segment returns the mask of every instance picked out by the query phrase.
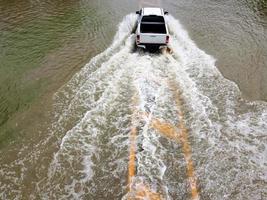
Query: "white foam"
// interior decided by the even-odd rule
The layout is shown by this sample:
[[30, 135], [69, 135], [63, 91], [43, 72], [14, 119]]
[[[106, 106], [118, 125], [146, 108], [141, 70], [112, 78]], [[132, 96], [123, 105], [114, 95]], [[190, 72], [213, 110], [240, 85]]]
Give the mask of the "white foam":
[[[156, 118], [174, 125], [178, 123], [177, 109], [172, 92], [167, 83], [169, 81], [175, 82], [180, 91], [183, 102], [182, 109], [185, 116], [185, 122], [190, 131], [190, 140], [196, 172], [203, 196], [208, 196], [212, 199], [231, 199], [231, 193], [238, 193], [238, 199], [258, 197], [258, 194], [266, 192], [262, 184], [266, 178], [266, 153], [267, 105], [263, 102], [248, 102], [242, 99], [240, 92], [236, 84], [224, 78], [215, 65], [215, 59], [197, 47], [181, 24], [171, 16], [166, 17], [171, 36], [170, 44], [173, 54], [164, 54], [154, 55], [138, 51], [133, 53], [134, 36], [131, 32], [136, 20], [136, 14], [129, 14], [119, 26], [112, 45], [105, 51], [94, 58], [86, 65], [64, 86], [55, 95], [55, 105], [56, 119], [51, 129], [50, 137], [57, 137], [59, 145], [50, 164], [46, 178], [42, 176], [36, 186], [36, 194], [40, 194], [42, 199], [94, 199], [100, 195], [102, 199], [111, 198], [115, 199], [127, 197], [127, 171], [129, 136], [132, 114], [132, 104], [131, 99], [137, 91], [140, 103], [134, 107], [140, 112], [149, 114], [138, 121], [138, 136], [137, 169], [134, 184], [146, 183], [153, 191], [160, 192], [167, 200], [187, 195], [186, 167], [180, 144], [162, 136], [150, 126], [152, 118]], [[29, 169], [25, 163], [30, 154], [26, 157], [19, 159], [10, 166], [5, 166], [0, 169], [1, 176], [5, 175], [12, 184], [0, 184], [0, 188], [6, 188], [0, 197], [4, 197], [8, 190], [20, 197], [22, 193], [11, 188], [17, 187], [22, 191], [23, 180]], [[49, 141], [49, 137], [45, 143], [40, 142], [34, 149], [45, 148]], [[15, 168], [22, 165], [21, 177], [16, 177]], [[31, 159], [39, 158], [37, 150]], [[30, 148], [21, 149], [22, 153]], [[34, 200], [35, 194], [30, 195]]]
[[[174, 160], [179, 153], [179, 146], [174, 146], [176, 152], [172, 151], [169, 146], [163, 145], [160, 134], [149, 126], [153, 117], [166, 120], [174, 125], [177, 121], [176, 110], [172, 95], [167, 83], [168, 80], [175, 81], [180, 89], [186, 112], [186, 123], [190, 130], [190, 138], [192, 139], [193, 157], [196, 163], [199, 180], [203, 185], [204, 194], [211, 193], [213, 198], [228, 197], [229, 184], [233, 189], [241, 181], [244, 174], [239, 172], [237, 179], [233, 181], [230, 174], [233, 172], [235, 163], [230, 160], [233, 156], [238, 159], [239, 167], [248, 166], [246, 172], [256, 171], [261, 175], [266, 167], [264, 155], [266, 148], [262, 147], [261, 154], [256, 156], [258, 151], [256, 147], [262, 144], [258, 139], [254, 144], [248, 144], [242, 140], [233, 139], [232, 131], [244, 136], [249, 140], [249, 134], [257, 132], [257, 136], [261, 135], [266, 129], [266, 105], [259, 103], [252, 105], [257, 107], [263, 106], [263, 114], [248, 108], [247, 113], [238, 116], [235, 110], [240, 104], [240, 92], [236, 84], [224, 78], [216, 67], [214, 58], [198, 48], [177, 20], [170, 15], [167, 20], [171, 36], [170, 46], [173, 51], [172, 55], [165, 54], [161, 55], [152, 55], [145, 53], [131, 53], [134, 39], [129, 33], [136, 17], [130, 15], [121, 25], [113, 43], [107, 51], [114, 51], [103, 59], [99, 55], [95, 58], [78, 73], [66, 87], [64, 97], [69, 99], [69, 104], [61, 115], [62, 120], [67, 119], [74, 114], [78, 120], [75, 126], [63, 137], [59, 151], [50, 167], [55, 171], [48, 176], [52, 179], [59, 171], [64, 174], [66, 156], [73, 159], [69, 154], [72, 150], [84, 149], [81, 153], [84, 167], [82, 171], [86, 175], [81, 179], [73, 178], [72, 182], [64, 187], [64, 191], [68, 194], [75, 194], [75, 198], [82, 198], [86, 187], [97, 187], [94, 182], [103, 177], [94, 177], [94, 171], [97, 167], [104, 172], [106, 166], [98, 166], [92, 159], [93, 155], [100, 159], [101, 152], [104, 150], [99, 139], [104, 136], [98, 126], [114, 126], [118, 128], [117, 134], [111, 136], [107, 145], [116, 146], [114, 153], [114, 160], [109, 164], [117, 166], [116, 170], [110, 173], [110, 179], [120, 176], [120, 173], [128, 173], [121, 163], [127, 161], [127, 151], [123, 158], [116, 157], [127, 149], [129, 127], [123, 127], [131, 117], [130, 115], [119, 115], [115, 122], [107, 118], [109, 112], [113, 112], [114, 108], [120, 104], [130, 109], [129, 104], [123, 101], [118, 104], [119, 99], [124, 99], [128, 94], [125, 87], [133, 87], [138, 93], [140, 103], [136, 108], [141, 112], [149, 112], [148, 117], [144, 117], [138, 141], [142, 147], [142, 151], [137, 153], [137, 172], [135, 180], [136, 184], [141, 180], [160, 192], [168, 199], [179, 194], [175, 192], [186, 193], [186, 190], [171, 190], [166, 186], [185, 188], [187, 184], [186, 180], [175, 185], [170, 185], [173, 178], [165, 175], [166, 171], [170, 174], [169, 161], [164, 158], [171, 153]], [[243, 162], [248, 159], [261, 164], [257, 167]], [[77, 183], [82, 184], [84, 189], [76, 193], [74, 189]], [[229, 175], [219, 177], [225, 167], [229, 170]], [[246, 184], [253, 180], [262, 176], [250, 176]], [[251, 190], [240, 192], [240, 196], [247, 195]], [[77, 108], [85, 108], [81, 114], [77, 113]], [[218, 154], [226, 157], [220, 160], [216, 159]], [[70, 146], [76, 139], [79, 146]], [[251, 127], [251, 115], [256, 124]], [[199, 164], [197, 158], [201, 158], [206, 161]], [[207, 169], [213, 171], [209, 176], [205, 173]], [[211, 176], [217, 176], [216, 180], [210, 182]], [[101, 93], [100, 97], [96, 99], [95, 93]], [[92, 70], [95, 63], [100, 67]], [[169, 141], [168, 145], [173, 146], [173, 142]], [[118, 185], [124, 189], [127, 185]], [[220, 188], [213, 188], [220, 183]], [[74, 91], [70, 96], [68, 90]], [[249, 103], [242, 100], [248, 107]], [[182, 170], [182, 164], [178, 170]], [[123, 181], [117, 184], [125, 184]], [[235, 147], [239, 151], [234, 151]], [[72, 173], [76, 173], [74, 168]], [[55, 179], [55, 184], [59, 180]], [[236, 154], [241, 158], [237, 158]]]

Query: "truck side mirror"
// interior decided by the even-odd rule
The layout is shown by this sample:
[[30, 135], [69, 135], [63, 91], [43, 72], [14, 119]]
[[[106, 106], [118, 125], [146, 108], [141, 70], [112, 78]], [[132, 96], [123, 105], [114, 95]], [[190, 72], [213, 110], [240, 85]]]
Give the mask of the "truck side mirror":
[[136, 14], [140, 15], [140, 11], [136, 11]]
[[169, 14], [168, 11], [165, 11], [164, 13], [165, 15]]

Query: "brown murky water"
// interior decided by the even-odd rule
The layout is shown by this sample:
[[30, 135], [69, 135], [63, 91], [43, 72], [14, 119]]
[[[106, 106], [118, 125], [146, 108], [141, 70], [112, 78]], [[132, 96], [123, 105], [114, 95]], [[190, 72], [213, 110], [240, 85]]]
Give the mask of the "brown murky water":
[[[119, 0], [105, 1], [84, 0], [76, 1], [12, 1], [0, 0], [0, 146], [0, 199], [127, 199], [139, 193], [160, 199], [267, 199], [266, 183], [267, 159], [266, 154], [267, 106], [265, 102], [252, 100], [267, 100], [267, 82], [266, 1], [235, 0], [231, 1], [174, 1], [170, 0], [124, 1]], [[171, 34], [171, 46], [173, 53], [155, 55], [139, 51], [133, 52], [133, 38], [131, 34], [135, 21], [134, 11], [141, 6], [156, 6], [163, 7], [169, 11], [168, 24]], [[130, 168], [129, 158], [130, 136], [133, 130], [136, 136], [133, 143], [135, 167], [129, 187], [128, 179]]]

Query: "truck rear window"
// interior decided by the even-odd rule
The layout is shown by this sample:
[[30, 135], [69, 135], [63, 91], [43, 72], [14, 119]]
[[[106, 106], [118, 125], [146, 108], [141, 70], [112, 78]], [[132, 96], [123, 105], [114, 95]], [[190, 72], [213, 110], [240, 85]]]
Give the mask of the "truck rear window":
[[143, 17], [141, 22], [143, 23], [148, 22], [154, 22], [161, 23], [165, 23], [164, 18], [161, 16], [155, 16], [151, 15], [153, 16], [145, 16]]
[[141, 33], [153, 33], [162, 34], [166, 34], [165, 20], [164, 19], [162, 16], [144, 16], [141, 21], [141, 25], [140, 29]]
[[145, 23], [141, 23], [141, 25], [140, 29], [141, 33], [153, 33], [162, 34], [166, 34], [166, 28], [164, 23], [148, 23], [150, 24]]

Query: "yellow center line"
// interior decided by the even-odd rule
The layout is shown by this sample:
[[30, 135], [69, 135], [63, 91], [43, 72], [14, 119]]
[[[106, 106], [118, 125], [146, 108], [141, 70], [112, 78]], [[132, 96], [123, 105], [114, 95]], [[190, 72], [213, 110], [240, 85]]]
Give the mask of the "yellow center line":
[[159, 133], [168, 138], [177, 141], [175, 142], [179, 142], [180, 141], [180, 137], [177, 133], [177, 128], [171, 124], [169, 123], [163, 122], [160, 120], [156, 118], [152, 118], [151, 123], [151, 127], [152, 127], [157, 130], [159, 131]]
[[191, 191], [191, 195], [193, 200], [198, 200], [199, 198], [199, 193], [197, 187], [197, 179], [195, 175], [194, 165], [193, 165], [191, 148], [190, 144], [188, 140], [188, 130], [184, 127], [184, 122], [180, 121], [180, 124], [178, 128], [173, 125], [169, 123], [163, 122], [160, 120], [156, 118], [152, 118], [151, 121], [151, 127], [159, 131], [159, 133], [166, 137], [182, 144], [182, 150], [185, 158], [187, 170], [187, 175], [189, 182]]
[[135, 162], [136, 146], [135, 142], [136, 140], [136, 136], [137, 132], [136, 127], [132, 127], [130, 135], [130, 152], [129, 159], [128, 174], [128, 178], [129, 190], [131, 189], [130, 184], [132, 183], [132, 179], [135, 175]]
[[189, 143], [188, 140], [188, 133], [187, 129], [183, 127], [184, 125], [179, 126], [179, 130], [174, 126], [169, 123], [163, 122], [162, 122], [158, 119], [153, 118], [151, 121], [151, 127], [152, 127], [157, 130], [164, 136], [177, 142], [179, 142], [182, 144], [182, 148], [186, 163], [187, 167], [187, 174], [190, 185], [191, 191], [191, 195], [193, 200], [198, 200], [199, 196], [197, 186], [197, 179], [195, 175], [193, 163], [192, 158], [191, 148]]
[[137, 108], [138, 100], [137, 92], [136, 94], [133, 98], [133, 113], [131, 121], [132, 127], [131, 126], [130, 139], [130, 150], [129, 154], [128, 173], [128, 191], [131, 193], [127, 200], [141, 200], [145, 199], [154, 200], [162, 200], [162, 198], [160, 194], [152, 191], [143, 183], [139, 184], [138, 185], [133, 187], [132, 185], [133, 179], [136, 174], [136, 141], [138, 132], [137, 129], [138, 124], [140, 120], [140, 115]]
[[189, 133], [187, 128], [186, 127], [184, 118], [184, 114], [182, 111], [182, 100], [181, 95], [176, 83], [174, 82], [168, 82], [168, 84], [174, 95], [175, 103], [176, 101], [176, 106], [178, 111], [179, 121], [179, 125], [178, 127], [180, 131], [180, 140], [182, 144], [182, 148], [186, 162], [187, 166], [187, 175], [189, 180], [191, 191], [192, 199], [194, 200], [198, 200], [199, 198], [199, 194], [197, 186], [197, 179], [195, 175], [195, 171], [192, 159], [192, 152], [189, 140], [188, 139]]
[[137, 117], [138, 112], [137, 111], [138, 98], [137, 93], [133, 96], [133, 101], [132, 115], [131, 124], [130, 141], [130, 151], [129, 156], [128, 173], [128, 188], [130, 192], [131, 190], [131, 186], [132, 180], [135, 175], [135, 171], [136, 167], [135, 165], [136, 153], [136, 146], [137, 128], [137, 121], [138, 121]]
[[[157, 130], [164, 136], [177, 142], [181, 143], [184, 156], [186, 164], [187, 174], [188, 180], [190, 185], [191, 193], [192, 200], [199, 200], [199, 192], [197, 186], [197, 179], [195, 173], [194, 165], [192, 159], [192, 152], [190, 144], [188, 137], [189, 133], [184, 121], [184, 114], [182, 111], [182, 101], [180, 93], [176, 83], [174, 82], [168, 82], [168, 86], [173, 93], [177, 109], [177, 113], [179, 117], [178, 126], [175, 126], [171, 124], [152, 117], [150, 123], [151, 127]], [[129, 196], [129, 200], [147, 199], [152, 200], [159, 200], [163, 199], [160, 194], [152, 191], [143, 183], [136, 186], [132, 186], [133, 179], [136, 174], [136, 141], [138, 132], [137, 127], [139, 123], [142, 116], [148, 117], [150, 115], [147, 113], [138, 112], [137, 106], [138, 102], [137, 92], [133, 99], [133, 109], [132, 122], [130, 136], [130, 150], [129, 154], [128, 177], [128, 182], [129, 192], [133, 194]]]
[[[197, 186], [197, 179], [195, 173], [194, 165], [192, 159], [192, 152], [190, 144], [188, 137], [189, 134], [184, 121], [184, 114], [182, 111], [182, 102], [181, 95], [178, 88], [176, 83], [174, 82], [167, 81], [168, 85], [172, 92], [173, 92], [179, 118], [178, 125], [178, 127], [166, 122], [162, 122], [162, 121], [156, 118], [152, 118], [150, 124], [151, 122], [151, 127], [152, 127], [160, 132], [159, 133], [166, 137], [182, 144], [182, 149], [186, 163], [187, 172], [187, 176], [189, 181], [191, 192], [192, 200], [197, 200], [201, 197], [199, 197], [199, 192]], [[142, 116], [148, 116], [147, 112]]]
[[[197, 186], [197, 179], [195, 175], [195, 171], [194, 166], [192, 159], [192, 152], [190, 144], [188, 137], [189, 133], [185, 125], [184, 120], [184, 115], [181, 109], [182, 105], [178, 88], [173, 82], [168, 84], [174, 95], [177, 108], [177, 113], [179, 117], [179, 123], [177, 127], [167, 122], [163, 122], [159, 119], [152, 117], [150, 123], [151, 127], [159, 131], [159, 133], [166, 137], [182, 144], [182, 149], [186, 163], [187, 175], [190, 186], [192, 200], [199, 200], [199, 192]], [[135, 142], [137, 133], [137, 129], [134, 125], [131, 130], [130, 138], [131, 144], [130, 150], [129, 173], [129, 186], [132, 180], [135, 175], [135, 160], [136, 146]], [[161, 199], [161, 197], [158, 193], [154, 193], [149, 190], [144, 184], [142, 187], [135, 188], [135, 199], [143, 197], [149, 197], [148, 199], [152, 200]], [[149, 113], [138, 113], [136, 109], [133, 116], [141, 118], [142, 117], [149, 117]], [[135, 118], [133, 117], [132, 121]]]

